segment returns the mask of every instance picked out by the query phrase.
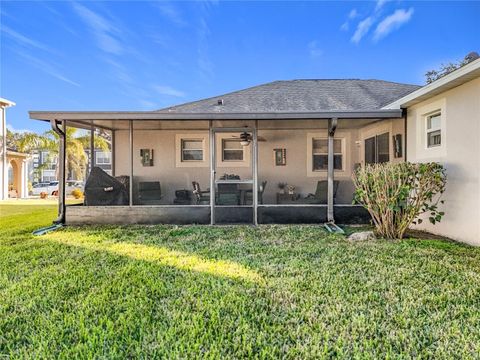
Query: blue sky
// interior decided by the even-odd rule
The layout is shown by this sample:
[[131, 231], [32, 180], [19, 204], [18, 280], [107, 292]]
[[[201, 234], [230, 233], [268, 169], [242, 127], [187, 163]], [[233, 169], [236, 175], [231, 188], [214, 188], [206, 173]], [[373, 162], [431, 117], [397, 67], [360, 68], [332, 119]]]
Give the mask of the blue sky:
[[57, 1], [53, 2], [1, 1], [0, 56], [0, 96], [16, 102], [17, 106], [8, 110], [7, 124], [13, 129], [42, 131], [48, 128], [45, 124], [28, 119], [28, 110], [152, 110], [175, 104], [219, 94], [279, 79], [314, 78], [372, 78], [423, 85], [426, 71], [448, 61], [461, 59], [470, 51], [480, 51], [480, 2], [416, 2], [379, 0], [370, 2], [171, 2], [122, 1], [94, 2]]

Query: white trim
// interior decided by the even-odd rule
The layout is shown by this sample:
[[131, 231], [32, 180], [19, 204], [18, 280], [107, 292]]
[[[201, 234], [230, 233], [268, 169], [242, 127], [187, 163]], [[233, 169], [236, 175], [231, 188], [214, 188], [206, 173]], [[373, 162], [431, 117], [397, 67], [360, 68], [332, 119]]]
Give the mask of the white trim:
[[[425, 145], [427, 149], [439, 147], [442, 145], [442, 125], [441, 127], [442, 117], [441, 111], [440, 109], [437, 111], [433, 111], [433, 112], [429, 114], [425, 114], [423, 117], [425, 122]], [[438, 132], [436, 131], [440, 131], [440, 144], [433, 145], [429, 145], [428, 142], [429, 134], [433, 132]], [[428, 128], [428, 122], [432, 117], [436, 117], [437, 116], [441, 117], [440, 118], [440, 125], [436, 127]]]
[[217, 137], [215, 143], [216, 147], [215, 151], [218, 156], [216, 156], [216, 168], [225, 168], [232, 167], [230, 168], [239, 167], [250, 167], [251, 161], [251, 154], [252, 142], [247, 146], [243, 146], [243, 160], [239, 161], [233, 161], [229, 160], [225, 161], [223, 159], [223, 140], [229, 140], [240, 135], [238, 132], [215, 132]]
[[437, 95], [441, 92], [446, 91], [452, 88], [460, 85], [475, 78], [480, 76], [480, 59], [477, 59], [466, 65], [465, 65], [449, 74], [444, 76], [437, 80], [383, 107], [383, 109], [397, 109], [411, 105], [411, 102], [421, 97], [425, 97], [426, 98], [432, 96]]
[[[307, 177], [325, 177], [327, 174], [327, 169], [314, 171], [313, 168], [313, 139], [328, 139], [328, 134], [327, 130], [321, 132], [311, 133], [307, 133], [307, 144], [306, 169]], [[344, 131], [337, 131], [335, 135], [334, 140], [341, 140], [342, 152], [342, 170], [334, 169], [334, 172], [340, 176], [344, 176], [346, 172], [347, 166], [347, 161], [349, 161], [347, 153], [347, 135]]]
[[[98, 165], [111, 165], [112, 163], [112, 155], [111, 151], [95, 151], [95, 164]], [[108, 162], [98, 162], [100, 153], [101, 154], [103, 155], [99, 158], [106, 158], [110, 161]], [[108, 156], [103, 156], [106, 154]]]
[[[312, 159], [312, 172], [326, 172], [329, 170], [325, 169], [313, 170], [313, 156], [316, 155], [321, 155], [329, 157], [328, 156], [328, 137], [314, 137], [311, 139], [312, 143], [312, 151], [310, 155], [311, 155]], [[344, 163], [345, 149], [344, 142], [345, 138], [340, 138], [336, 137], [338, 138], [334, 138], [334, 156], [337, 155], [341, 155], [342, 157], [342, 168], [340, 169], [336, 169], [334, 168], [335, 171], [344, 171], [345, 169]], [[315, 140], [325, 140], [327, 143], [327, 148], [326, 152], [314, 153], [313, 150], [313, 141]], [[340, 141], [340, 146], [341, 148], [340, 153], [336, 153], [335, 150], [335, 141]]]
[[[207, 131], [200, 133], [175, 133], [175, 163], [176, 167], [209, 167], [209, 133]], [[198, 140], [202, 141], [203, 149], [203, 160], [199, 160], [197, 161], [193, 160], [185, 161], [182, 160], [182, 140]]]
[[[446, 132], [447, 128], [446, 119], [447, 116], [446, 99], [442, 98], [421, 107], [415, 110], [416, 115], [414, 119], [416, 128], [416, 158], [419, 159], [437, 158], [446, 156], [446, 150], [447, 136]], [[437, 113], [440, 113], [441, 144], [438, 146], [428, 147], [427, 132], [427, 117]]]
[[15, 102], [8, 100], [4, 98], [0, 98], [0, 107], [4, 108], [7, 107], [15, 106], [16, 104]]

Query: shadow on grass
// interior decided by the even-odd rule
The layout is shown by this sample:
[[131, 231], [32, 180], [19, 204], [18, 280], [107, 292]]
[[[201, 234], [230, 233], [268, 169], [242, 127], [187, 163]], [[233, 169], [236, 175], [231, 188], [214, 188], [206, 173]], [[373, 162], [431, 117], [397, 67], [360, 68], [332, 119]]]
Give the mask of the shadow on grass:
[[183, 270], [205, 273], [212, 275], [261, 283], [262, 279], [258, 273], [232, 261], [222, 260], [211, 260], [207, 259], [180, 251], [170, 250], [165, 247], [126, 242], [110, 242], [98, 236], [91, 236], [85, 235], [82, 231], [78, 231], [69, 236], [65, 235], [69, 233], [61, 232], [48, 234], [45, 238], [52, 241], [63, 244], [96, 251], [103, 251], [115, 255], [124, 256], [136, 260], [150, 262], [168, 266]]
[[63, 239], [68, 233], [61, 232], [40, 238], [25, 239], [25, 246], [29, 245], [30, 249], [12, 250], [6, 258], [11, 264], [0, 265], [0, 272], [6, 275], [0, 278], [0, 327], [2, 334], [0, 338], [0, 353], [12, 357], [75, 357], [85, 358], [98, 357], [135, 357], [142, 353], [165, 358], [169, 353], [207, 351], [219, 355], [228, 344], [233, 344], [238, 326], [253, 337], [267, 325], [259, 323], [256, 314], [268, 314], [270, 304], [257, 300], [264, 297], [265, 288], [258, 285], [262, 280], [255, 272], [233, 262], [207, 260], [200, 257], [159, 247], [128, 243], [95, 242], [91, 237], [76, 233], [77, 240]]

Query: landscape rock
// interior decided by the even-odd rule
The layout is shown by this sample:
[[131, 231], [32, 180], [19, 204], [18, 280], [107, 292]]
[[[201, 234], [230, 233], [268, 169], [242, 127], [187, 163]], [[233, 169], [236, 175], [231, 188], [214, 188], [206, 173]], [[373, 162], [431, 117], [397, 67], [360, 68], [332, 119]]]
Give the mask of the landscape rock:
[[349, 241], [362, 241], [375, 240], [376, 238], [373, 232], [374, 231], [365, 231], [361, 232], [358, 232], [351, 234], [348, 238]]

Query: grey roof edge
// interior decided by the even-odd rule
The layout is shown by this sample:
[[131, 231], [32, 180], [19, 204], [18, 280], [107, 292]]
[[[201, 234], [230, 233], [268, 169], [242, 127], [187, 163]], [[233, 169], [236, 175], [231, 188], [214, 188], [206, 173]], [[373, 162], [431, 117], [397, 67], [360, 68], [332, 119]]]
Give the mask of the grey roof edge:
[[56, 120], [162, 120], [257, 120], [265, 120], [314, 119], [327, 119], [331, 118], [348, 119], [369, 119], [392, 118], [398, 118], [402, 116], [402, 109], [374, 109], [372, 110], [366, 110], [311, 112], [280, 112], [258, 113], [168, 113], [152, 111], [29, 111], [29, 116], [31, 119], [47, 121]]

